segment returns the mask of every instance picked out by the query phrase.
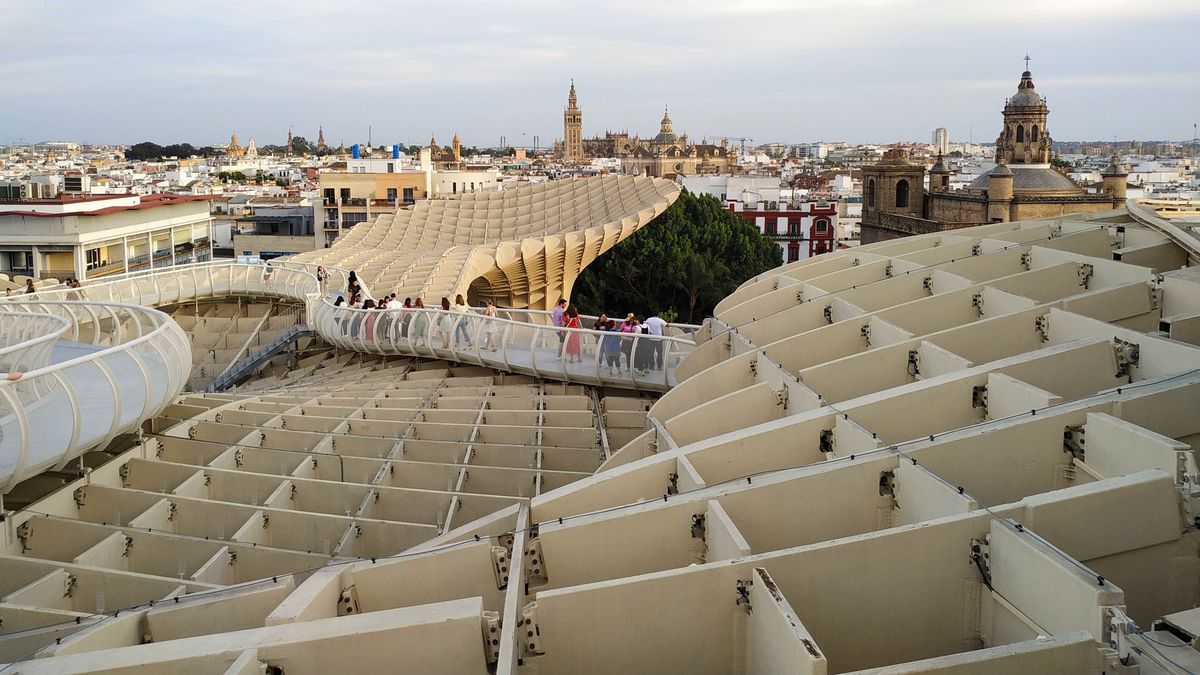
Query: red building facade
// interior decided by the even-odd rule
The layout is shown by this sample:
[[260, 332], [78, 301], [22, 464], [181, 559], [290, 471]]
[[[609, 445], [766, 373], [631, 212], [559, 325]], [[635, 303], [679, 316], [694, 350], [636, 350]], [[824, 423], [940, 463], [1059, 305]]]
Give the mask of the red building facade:
[[838, 212], [837, 203], [822, 200], [795, 204], [763, 202], [753, 205], [747, 205], [740, 202], [730, 202], [726, 205], [729, 211], [742, 217], [775, 241], [782, 249], [784, 262], [788, 263], [835, 250], [837, 245], [837, 222]]

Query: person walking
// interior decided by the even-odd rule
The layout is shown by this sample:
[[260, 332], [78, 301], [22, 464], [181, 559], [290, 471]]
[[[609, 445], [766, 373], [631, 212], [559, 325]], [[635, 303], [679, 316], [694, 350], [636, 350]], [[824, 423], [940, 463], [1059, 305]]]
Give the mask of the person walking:
[[564, 313], [565, 319], [563, 327], [569, 330], [563, 331], [566, 333], [564, 353], [567, 357], [568, 363], [582, 363], [581, 350], [581, 335], [579, 331], [581, 324], [577, 308], [573, 305], [569, 305]]
[[408, 330], [408, 336], [413, 347], [420, 346], [428, 342], [430, 322], [429, 313], [425, 311], [425, 307], [422, 298], [417, 297], [414, 302], [410, 326]]
[[36, 286], [31, 278], [26, 280], [26, 284], [25, 293], [28, 294], [36, 293], [37, 291]]
[[413, 306], [412, 303], [411, 298], [406, 297], [403, 302], [401, 313], [402, 317], [401, 322], [401, 337], [407, 339], [409, 335], [410, 324], [412, 320], [413, 312], [411, 311]]
[[620, 332], [616, 324], [615, 320], [608, 319], [603, 329], [606, 334], [602, 339], [602, 352], [610, 374], [618, 374], [621, 369], [621, 344], [622, 340], [619, 334]]
[[465, 342], [467, 347], [471, 346], [470, 332], [467, 325], [470, 321], [470, 308], [466, 303], [462, 294], [457, 294], [452, 309], [459, 315], [455, 330], [455, 343]]
[[624, 358], [625, 368], [632, 372], [634, 367], [633, 358], [633, 345], [634, 341], [633, 334], [638, 333], [637, 321], [636, 317], [631, 311], [619, 327], [619, 332], [623, 333], [621, 344], [621, 351]]
[[315, 275], [317, 279], [321, 296], [324, 296], [328, 294], [328, 283], [329, 273], [323, 266], [318, 265]]
[[651, 337], [650, 344], [650, 366], [654, 369], [660, 369], [664, 367], [663, 350], [663, 341], [662, 339], [669, 324], [654, 313], [652, 316], [646, 319], [645, 324]]
[[485, 329], [485, 339], [484, 348], [489, 351], [495, 352], [498, 348], [496, 341], [496, 336], [498, 332], [498, 325], [496, 319], [497, 314], [495, 306], [492, 301], [487, 301], [484, 308], [483, 313], [486, 318]]
[[450, 302], [446, 296], [441, 299], [441, 311], [438, 316], [437, 325], [439, 335], [441, 339], [443, 348], [449, 348], [450, 344], [450, 333], [453, 323], [453, 319]]
[[[566, 299], [560, 298], [551, 312], [552, 325], [556, 328], [561, 328], [564, 324], [564, 316], [568, 303]], [[562, 350], [566, 335], [564, 331], [556, 331], [560, 344], [558, 356], [560, 359], [564, 357]]]

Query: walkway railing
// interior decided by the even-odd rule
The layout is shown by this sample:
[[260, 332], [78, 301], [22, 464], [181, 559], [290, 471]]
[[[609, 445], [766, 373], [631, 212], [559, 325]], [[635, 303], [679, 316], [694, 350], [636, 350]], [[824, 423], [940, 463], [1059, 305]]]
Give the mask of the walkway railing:
[[546, 326], [499, 317], [491, 318], [478, 313], [426, 309], [364, 310], [334, 305], [324, 298], [313, 312], [313, 329], [327, 341], [346, 349], [377, 354], [403, 354], [468, 363], [568, 382], [625, 387], [642, 390], [665, 391], [676, 384], [675, 369], [683, 357], [696, 347], [690, 338], [599, 331]]
[[57, 324], [49, 341], [44, 333], [28, 342], [39, 354], [32, 369], [0, 374], [0, 493], [7, 493], [19, 482], [51, 468], [61, 468], [88, 450], [105, 446], [117, 435], [136, 431], [145, 419], [155, 416], [180, 394], [190, 369], [191, 357], [187, 336], [175, 322], [158, 310], [126, 303], [53, 301], [39, 298], [34, 301], [0, 302], [0, 320], [5, 334], [32, 315], [43, 317], [44, 325]]
[[[330, 277], [325, 294], [320, 291], [314, 273], [317, 265], [273, 260], [269, 274], [265, 265], [249, 265], [228, 261], [179, 266], [112, 277], [79, 290], [53, 288], [38, 294], [82, 294], [85, 299], [132, 299], [145, 304], [164, 305], [230, 294], [266, 295], [306, 303], [306, 322], [324, 339], [342, 348], [363, 352], [446, 359], [564, 381], [664, 392], [675, 384], [675, 365], [696, 346], [692, 335], [699, 326], [672, 323], [666, 336], [609, 333], [584, 329], [569, 329], [551, 326], [550, 312], [540, 310], [502, 309], [490, 320], [476, 312], [447, 314], [453, 339], [447, 341], [438, 329], [444, 322], [439, 310], [359, 310], [333, 305], [331, 298], [345, 288], [348, 271], [327, 267]], [[418, 336], [410, 336], [407, 328], [416, 323]], [[583, 316], [584, 326], [594, 323], [595, 316]]]

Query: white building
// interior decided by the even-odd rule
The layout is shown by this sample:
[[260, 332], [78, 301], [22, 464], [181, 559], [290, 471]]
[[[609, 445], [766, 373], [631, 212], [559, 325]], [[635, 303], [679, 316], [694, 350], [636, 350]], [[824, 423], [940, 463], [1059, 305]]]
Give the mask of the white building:
[[935, 129], [932, 133], [931, 143], [935, 152], [943, 155], [949, 153], [950, 141], [949, 133], [945, 127], [940, 127]]
[[207, 197], [185, 196], [171, 194], [139, 195], [62, 195], [51, 198], [0, 201], [0, 272], [11, 279], [16, 276], [62, 279], [70, 276], [81, 279], [210, 259], [212, 224]]

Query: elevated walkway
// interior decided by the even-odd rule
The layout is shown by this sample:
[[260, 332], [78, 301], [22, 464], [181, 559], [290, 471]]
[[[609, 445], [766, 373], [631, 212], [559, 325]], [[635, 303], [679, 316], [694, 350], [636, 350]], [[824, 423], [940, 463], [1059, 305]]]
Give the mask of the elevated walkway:
[[[112, 277], [79, 290], [56, 286], [0, 305], [0, 311], [23, 313], [24, 320], [6, 322], [0, 331], [0, 356], [15, 364], [6, 368], [23, 373], [17, 381], [0, 381], [0, 488], [5, 494], [21, 481], [53, 467], [62, 467], [88, 450], [105, 446], [119, 434], [133, 432], [176, 398], [185, 386], [192, 364], [192, 347], [186, 334], [167, 314], [149, 307], [239, 295], [304, 302], [303, 328], [292, 328], [221, 375], [221, 386], [227, 386], [251, 368], [266, 361], [298, 334], [310, 330], [338, 348], [373, 354], [417, 357], [476, 365], [555, 381], [654, 392], [666, 391], [677, 383], [676, 369], [683, 358], [695, 348], [691, 325], [672, 336], [620, 335], [551, 326], [545, 311], [513, 310], [491, 319], [478, 314], [427, 310], [360, 310], [332, 304], [329, 288], [322, 292], [311, 264], [282, 262], [267, 267], [224, 262], [207, 262]], [[346, 272], [331, 267], [330, 288], [345, 287]], [[605, 351], [605, 339], [613, 342], [610, 353]]]

